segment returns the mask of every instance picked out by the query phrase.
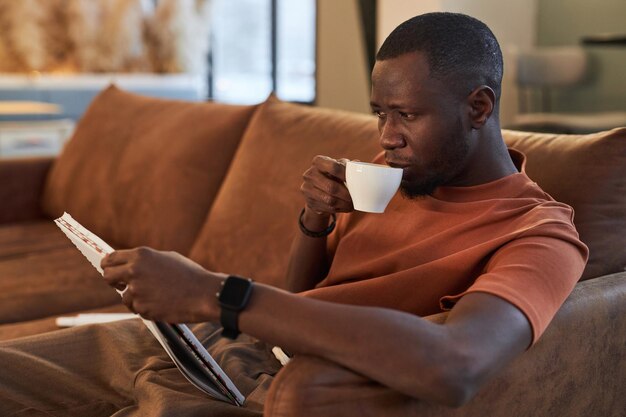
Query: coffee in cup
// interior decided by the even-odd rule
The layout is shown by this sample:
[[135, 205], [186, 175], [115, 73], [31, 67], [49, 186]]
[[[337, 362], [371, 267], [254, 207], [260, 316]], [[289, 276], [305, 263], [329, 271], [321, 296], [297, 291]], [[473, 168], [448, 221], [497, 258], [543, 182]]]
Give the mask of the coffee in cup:
[[402, 179], [403, 171], [401, 168], [395, 168], [384, 165], [353, 161], [346, 162], [346, 185], [349, 191], [355, 210], [373, 213], [382, 213], [398, 189]]

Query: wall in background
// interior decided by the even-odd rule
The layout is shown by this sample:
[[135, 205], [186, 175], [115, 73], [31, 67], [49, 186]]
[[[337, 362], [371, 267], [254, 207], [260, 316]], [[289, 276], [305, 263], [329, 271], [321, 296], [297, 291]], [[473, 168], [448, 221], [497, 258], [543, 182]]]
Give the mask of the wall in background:
[[[567, 45], [578, 45], [582, 36], [606, 33], [617, 33], [626, 34], [626, 0], [599, 0], [595, 1], [581, 0], [539, 0], [538, 29], [538, 44], [546, 46]], [[626, 110], [626, 47], [586, 46], [592, 64], [590, 77], [584, 85], [570, 90], [553, 94], [553, 111]]]
[[360, 14], [357, 0], [318, 0], [317, 83], [317, 98], [316, 102], [317, 106], [360, 112], [369, 112], [369, 73], [362, 30], [360, 26]]

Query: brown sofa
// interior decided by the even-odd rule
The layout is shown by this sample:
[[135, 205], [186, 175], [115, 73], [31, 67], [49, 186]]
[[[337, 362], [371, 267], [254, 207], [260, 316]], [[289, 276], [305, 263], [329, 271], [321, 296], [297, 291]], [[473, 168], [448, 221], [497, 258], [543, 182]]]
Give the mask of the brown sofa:
[[[110, 87], [96, 98], [58, 159], [0, 160], [0, 338], [11, 338], [55, 329], [54, 316], [90, 311], [124, 311], [116, 295], [56, 228], [51, 220], [65, 211], [118, 248], [144, 245], [181, 252], [212, 270], [235, 273], [282, 287], [290, 242], [296, 231], [296, 218], [303, 203], [299, 191], [302, 174], [316, 153], [367, 161], [378, 151], [376, 121], [372, 116], [294, 105], [272, 98], [257, 106], [237, 106], [213, 103], [190, 103], [142, 97]], [[591, 257], [582, 279], [540, 341], [485, 387], [473, 401], [456, 410], [430, 405], [401, 395], [320, 358], [298, 357], [275, 378], [266, 406], [266, 416], [459, 416], [621, 416], [626, 407], [626, 127], [592, 135], [572, 136], [502, 131], [508, 144], [528, 154], [527, 174], [557, 199], [574, 206], [580, 236], [590, 247]], [[445, 321], [445, 312], [430, 319]]]

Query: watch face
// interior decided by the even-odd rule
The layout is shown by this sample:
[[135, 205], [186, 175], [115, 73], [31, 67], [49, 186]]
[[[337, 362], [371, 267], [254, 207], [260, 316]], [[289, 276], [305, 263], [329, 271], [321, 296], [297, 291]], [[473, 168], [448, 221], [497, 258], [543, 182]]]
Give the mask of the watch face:
[[224, 286], [220, 292], [219, 301], [226, 305], [236, 307], [241, 306], [245, 301], [247, 294], [251, 287], [251, 281], [242, 278], [234, 279], [231, 277], [226, 282]]

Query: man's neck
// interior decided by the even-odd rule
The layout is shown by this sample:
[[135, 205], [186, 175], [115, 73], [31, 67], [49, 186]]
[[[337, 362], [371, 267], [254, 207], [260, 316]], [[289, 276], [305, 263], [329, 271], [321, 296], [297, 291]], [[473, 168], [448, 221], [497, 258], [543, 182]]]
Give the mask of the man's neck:
[[483, 131], [478, 132], [474, 139], [475, 143], [470, 152], [464, 172], [458, 177], [462, 180], [454, 184], [456, 186], [469, 186], [478, 185], [494, 181], [512, 174], [519, 172], [512, 160], [509, 154], [508, 149], [503, 140], [499, 126], [493, 127], [489, 127], [485, 126]]

